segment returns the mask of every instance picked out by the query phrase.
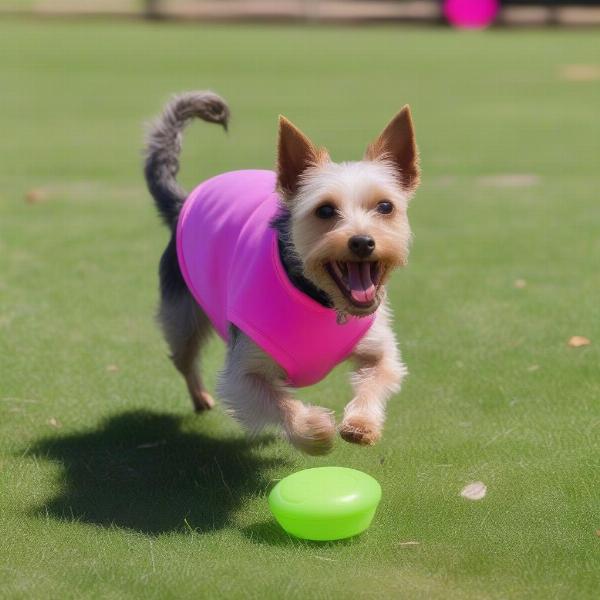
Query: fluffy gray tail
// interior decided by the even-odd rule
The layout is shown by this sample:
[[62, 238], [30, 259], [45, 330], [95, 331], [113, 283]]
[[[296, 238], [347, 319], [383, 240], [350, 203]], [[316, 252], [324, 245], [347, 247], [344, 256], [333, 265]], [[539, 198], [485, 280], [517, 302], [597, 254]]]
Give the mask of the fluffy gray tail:
[[194, 118], [199, 118], [205, 121], [221, 124], [226, 131], [230, 113], [226, 102], [218, 95], [209, 91], [184, 92], [172, 98], [163, 111], [162, 115], [150, 126], [146, 141], [145, 175], [148, 188], [165, 223], [172, 228], [176, 224], [179, 213], [187, 194], [176, 181], [176, 176], [179, 170], [179, 155], [181, 151], [182, 133], [187, 124]]

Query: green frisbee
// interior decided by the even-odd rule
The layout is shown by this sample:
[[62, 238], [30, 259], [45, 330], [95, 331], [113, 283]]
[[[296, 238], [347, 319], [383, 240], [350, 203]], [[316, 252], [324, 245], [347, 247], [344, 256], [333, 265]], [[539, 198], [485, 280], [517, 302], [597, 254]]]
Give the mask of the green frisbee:
[[269, 506], [276, 519], [286, 532], [300, 538], [320, 541], [342, 539], [357, 535], [369, 527], [381, 497], [381, 488], [378, 482], [370, 476], [357, 470], [341, 467], [321, 467], [299, 471], [283, 479], [274, 487], [269, 496]]

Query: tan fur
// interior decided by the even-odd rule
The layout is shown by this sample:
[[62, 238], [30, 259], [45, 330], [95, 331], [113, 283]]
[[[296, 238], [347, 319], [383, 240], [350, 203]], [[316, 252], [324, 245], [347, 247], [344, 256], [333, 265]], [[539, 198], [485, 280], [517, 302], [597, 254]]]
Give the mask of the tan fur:
[[300, 177], [305, 170], [311, 166], [317, 165], [328, 160], [328, 155], [326, 151], [318, 148], [294, 125], [286, 117], [280, 116], [279, 121], [278, 152], [278, 187], [284, 197], [294, 194], [298, 189]]
[[317, 455], [328, 453], [332, 448], [336, 431], [333, 413], [329, 410], [319, 407], [307, 406], [296, 400], [287, 399], [282, 406], [283, 424], [289, 440], [294, 446], [308, 454]]
[[392, 395], [400, 390], [401, 383], [408, 371], [402, 362], [394, 333], [390, 325], [390, 310], [385, 304], [379, 309], [376, 320], [366, 336], [361, 341], [353, 354], [353, 358], [357, 365], [357, 369], [352, 375], [352, 383], [355, 395], [353, 399], [346, 407], [340, 429], [341, 436], [348, 441], [368, 445], [375, 443], [381, 435], [385, 417], [385, 407], [388, 400]]
[[[294, 200], [290, 203], [293, 217], [292, 236], [294, 244], [304, 264], [305, 275], [330, 296], [339, 311], [360, 316], [374, 311], [382, 301], [387, 280], [393, 269], [406, 265], [412, 235], [407, 216], [407, 197], [399, 186], [392, 166], [384, 163], [373, 165], [358, 163], [343, 165], [325, 164], [307, 169], [302, 178], [302, 185]], [[378, 287], [377, 305], [366, 311], [351, 304], [332, 280], [325, 268], [326, 263], [332, 261], [347, 261], [353, 259], [347, 243], [349, 238], [359, 234], [368, 234], [375, 239], [375, 251], [371, 258], [379, 262], [385, 270]], [[316, 208], [326, 202], [335, 205], [339, 212], [339, 217], [329, 220], [319, 219], [315, 213]], [[393, 201], [395, 209], [391, 215], [382, 215], [376, 212], [376, 204], [383, 200]]]
[[405, 190], [411, 193], [415, 191], [419, 184], [420, 178], [419, 157], [410, 108], [407, 104], [390, 122], [378, 138], [368, 146], [365, 156], [368, 160], [374, 160], [389, 159], [395, 164], [398, 170], [399, 179]]
[[319, 407], [307, 406], [294, 399], [290, 390], [285, 384], [286, 374], [277, 363], [242, 332], [237, 332], [235, 341], [230, 348], [226, 360], [225, 367], [219, 378], [218, 391], [231, 416], [243, 425], [250, 433], [256, 433], [268, 425], [281, 425], [288, 440], [299, 449], [309, 454], [324, 454], [332, 448], [335, 431], [335, 425], [331, 412]]

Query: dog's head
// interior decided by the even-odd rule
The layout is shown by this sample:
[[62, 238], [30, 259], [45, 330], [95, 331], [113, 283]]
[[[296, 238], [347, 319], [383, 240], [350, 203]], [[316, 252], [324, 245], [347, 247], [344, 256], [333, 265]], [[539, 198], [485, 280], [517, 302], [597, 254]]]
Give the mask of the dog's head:
[[326, 292], [339, 312], [362, 316], [375, 312], [383, 297], [385, 285], [392, 270], [407, 263], [411, 233], [407, 213], [408, 202], [419, 183], [419, 160], [410, 110], [406, 105], [367, 149], [364, 158], [359, 162], [333, 163], [325, 149], [318, 148], [298, 129], [284, 117], [280, 117], [278, 151], [278, 189], [289, 215], [289, 241], [302, 264], [303, 275], [318, 288]]

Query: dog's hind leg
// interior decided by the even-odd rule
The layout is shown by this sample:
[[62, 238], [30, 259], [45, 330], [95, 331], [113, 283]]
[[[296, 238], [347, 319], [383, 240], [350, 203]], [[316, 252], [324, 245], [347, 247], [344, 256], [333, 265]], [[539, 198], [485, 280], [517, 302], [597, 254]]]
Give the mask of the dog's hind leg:
[[203, 344], [207, 341], [212, 329], [209, 319], [200, 308], [191, 295], [183, 278], [178, 264], [175, 235], [173, 235], [162, 256], [159, 269], [161, 298], [157, 317], [171, 351], [171, 359], [185, 379], [195, 410], [199, 412], [214, 407], [214, 400], [205, 388], [197, 368], [197, 358]]
[[159, 320], [171, 351], [171, 358], [174, 364], [184, 377], [194, 408], [198, 412], [211, 408], [215, 405], [213, 398], [206, 390], [197, 367], [197, 361], [201, 348], [208, 338], [212, 329], [208, 318], [195, 302], [189, 293], [185, 293], [176, 298], [162, 298], [159, 313]]
[[335, 435], [335, 425], [331, 411], [315, 406], [308, 406], [293, 397], [290, 390], [285, 384], [286, 374], [278, 364], [244, 334], [235, 328], [232, 329], [225, 366], [219, 377], [218, 390], [220, 397], [228, 408], [228, 412], [252, 434], [258, 433], [264, 426], [271, 424], [280, 426], [291, 443], [304, 452], [315, 455], [325, 454], [331, 450]]

